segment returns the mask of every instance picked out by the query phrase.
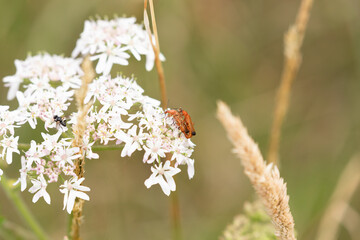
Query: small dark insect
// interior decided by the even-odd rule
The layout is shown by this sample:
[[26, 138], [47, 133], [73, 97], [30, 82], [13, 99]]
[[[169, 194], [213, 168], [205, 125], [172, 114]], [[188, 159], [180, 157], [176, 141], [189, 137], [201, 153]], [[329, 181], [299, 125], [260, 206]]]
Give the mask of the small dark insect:
[[66, 121], [68, 121], [64, 118], [60, 117], [57, 115], [56, 115], [53, 117], [55, 122], [56, 122], [57, 126], [57, 129], [59, 125], [63, 125], [61, 126], [66, 127]]

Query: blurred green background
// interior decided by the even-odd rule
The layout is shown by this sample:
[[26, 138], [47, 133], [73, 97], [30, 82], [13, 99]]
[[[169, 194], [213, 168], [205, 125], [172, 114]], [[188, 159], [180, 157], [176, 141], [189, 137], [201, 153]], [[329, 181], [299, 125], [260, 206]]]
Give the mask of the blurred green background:
[[[283, 35], [294, 21], [300, 1], [232, 0], [156, 0], [155, 4], [161, 49], [166, 58], [164, 65], [170, 107], [184, 107], [192, 117], [198, 134], [192, 140], [197, 146], [194, 154], [196, 173], [194, 179], [188, 181], [185, 167], [176, 179], [181, 211], [181, 221], [184, 239], [216, 239], [237, 214], [242, 212], [244, 201], [254, 200], [255, 194], [238, 160], [231, 151], [232, 147], [215, 115], [216, 101], [220, 99], [228, 103], [235, 114], [240, 115], [251, 135], [258, 143], [264, 155], [267, 151], [274, 101], [283, 66]], [[342, 170], [351, 157], [360, 150], [360, 2], [356, 0], [315, 1], [302, 50], [303, 59], [298, 76], [293, 85], [290, 108], [284, 125], [280, 148], [281, 164], [281, 174], [287, 183], [291, 209], [293, 214], [299, 239], [314, 239], [319, 222]], [[150, 174], [150, 168], [142, 163], [140, 153], [131, 158], [120, 159], [120, 151], [100, 153], [100, 160], [86, 161], [86, 186], [91, 187], [90, 202], [86, 202], [84, 210], [85, 220], [81, 232], [84, 239], [171, 239], [170, 199], [163, 194], [158, 185], [146, 190], [144, 181]], [[83, 28], [84, 20], [92, 16], [135, 16], [142, 23], [143, 0], [122, 1], [78, 0], [0, 0], [0, 78], [15, 73], [14, 59], [25, 59], [28, 52], [36, 53], [43, 50], [53, 54], [70, 55], [77, 39]], [[32, 195], [27, 192], [21, 194], [29, 206], [52, 239], [61, 239], [65, 235], [67, 212], [62, 210], [63, 195], [53, 186], [49, 189], [52, 199], [50, 207], [42, 200], [35, 204], [31, 202]], [[156, 71], [145, 72], [144, 62], [132, 61], [129, 67], [118, 68], [126, 75], [134, 74], [149, 96], [160, 99], [160, 94]], [[0, 189], [0, 214], [15, 223], [23, 224], [10, 202]], [[7, 88], [0, 83], [0, 104], [16, 107], [16, 101], [8, 103], [6, 99]], [[358, 189], [349, 204], [360, 213], [360, 192]], [[14, 163], [5, 169], [8, 176], [17, 178], [19, 163]], [[351, 239], [345, 228], [341, 226], [339, 239]], [[36, 133], [28, 131], [26, 139]]]

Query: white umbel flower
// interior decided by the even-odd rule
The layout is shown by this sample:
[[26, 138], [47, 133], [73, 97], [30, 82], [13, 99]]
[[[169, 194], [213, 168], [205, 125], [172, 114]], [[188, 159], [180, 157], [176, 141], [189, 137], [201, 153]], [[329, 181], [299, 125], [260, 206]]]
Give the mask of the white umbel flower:
[[[136, 23], [136, 18], [132, 17], [130, 18], [116, 18], [108, 20], [99, 19], [95, 21], [91, 20], [85, 21], [84, 29], [77, 41], [75, 49], [73, 51], [72, 56], [75, 57], [80, 54], [84, 56], [91, 55], [91, 61], [98, 60], [96, 68], [96, 73], [109, 74], [113, 64], [128, 65], [128, 59], [132, 54], [136, 60], [140, 61], [142, 56], [146, 56], [146, 70], [150, 71], [154, 65], [154, 55], [148, 35], [142, 25]], [[164, 56], [161, 53], [160, 58], [161, 62], [165, 60]]]
[[21, 156], [21, 169], [19, 170], [20, 174], [20, 176], [18, 180], [13, 184], [14, 186], [20, 183], [21, 189], [21, 191], [24, 191], [26, 189], [27, 185], [27, 174], [28, 170], [25, 157], [23, 156]]
[[176, 189], [176, 185], [174, 180], [173, 177], [175, 175], [181, 171], [179, 168], [171, 167], [170, 165], [170, 161], [166, 161], [163, 167], [161, 162], [157, 167], [151, 167], [152, 174], [144, 183], [147, 188], [149, 188], [153, 185], [155, 184], [159, 184], [165, 194], [169, 196], [171, 191], [175, 191]]
[[[80, 67], [81, 59], [67, 58], [56, 55], [51, 55], [46, 53], [31, 56], [30, 55], [24, 60], [15, 60], [16, 71], [15, 75], [5, 77], [3, 80], [5, 82], [5, 86], [10, 87], [8, 94], [7, 99], [11, 101], [15, 97], [21, 83], [22, 83], [27, 79], [39, 88], [43, 88], [50, 82], [61, 81], [64, 87], [79, 88], [81, 84], [81, 77], [83, 73]], [[31, 92], [35, 89], [30, 86], [27, 92]]]
[[41, 173], [36, 180], [31, 180], [31, 181], [33, 185], [29, 190], [30, 193], [36, 193], [33, 197], [32, 202], [33, 200], [33, 203], [37, 202], [40, 197], [43, 197], [45, 201], [49, 204], [50, 204], [51, 198], [50, 200], [50, 196], [46, 191], [47, 183], [45, 179]]
[[13, 163], [12, 162], [12, 153], [14, 152], [18, 154], [20, 154], [19, 150], [18, 149], [18, 142], [19, 136], [15, 137], [11, 136], [9, 137], [5, 137], [4, 135], [4, 138], [0, 141], [0, 145], [3, 149], [2, 153], [2, 157], [6, 156], [6, 162], [9, 164]]
[[80, 198], [88, 201], [90, 200], [89, 196], [83, 191], [90, 191], [90, 188], [85, 186], [81, 186], [81, 183], [86, 179], [84, 178], [77, 179], [76, 177], [70, 180], [71, 181], [66, 180], [63, 185], [59, 186], [61, 187], [60, 192], [64, 194], [64, 199], [63, 203], [64, 205], [63, 210], [66, 207], [67, 212], [70, 214], [72, 212], [76, 198]]

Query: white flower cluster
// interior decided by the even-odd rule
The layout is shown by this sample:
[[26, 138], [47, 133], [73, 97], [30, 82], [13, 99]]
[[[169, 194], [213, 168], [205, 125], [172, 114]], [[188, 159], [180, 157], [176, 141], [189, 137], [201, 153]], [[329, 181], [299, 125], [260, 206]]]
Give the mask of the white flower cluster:
[[[8, 76], [4, 78], [5, 85], [9, 87], [8, 98], [10, 100], [16, 96], [19, 105], [16, 110], [10, 111], [8, 106], [0, 106], [0, 146], [2, 150], [0, 156], [5, 159], [8, 164], [12, 164], [12, 153], [20, 153], [18, 149], [18, 142], [19, 136], [15, 136], [15, 129], [28, 122], [31, 127], [35, 130], [38, 118], [45, 122], [45, 128], [52, 127], [56, 127], [53, 118], [54, 114], [63, 114], [67, 109], [70, 104], [71, 97], [75, 92], [69, 88], [78, 88], [81, 83], [80, 77], [82, 73], [80, 66], [80, 60], [58, 56], [52, 56], [46, 53], [33, 56], [28, 56], [26, 60], [22, 61], [18, 60], [15, 61], [16, 69], [16, 74], [12, 76]], [[60, 85], [56, 88], [51, 85]], [[21, 86], [23, 91], [19, 91]]]
[[[128, 65], [129, 53], [130, 53], [139, 61], [141, 60], [141, 56], [146, 56], [146, 70], [150, 71], [154, 65], [155, 56], [147, 33], [143, 26], [144, 25], [136, 24], [136, 18], [133, 17], [129, 18], [117, 18], [110, 20], [104, 20], [100, 19], [95, 21], [91, 20], [85, 21], [84, 28], [80, 38], [77, 41], [76, 47], [73, 51], [72, 56], [76, 58], [80, 53], [84, 56], [89, 54], [92, 61], [97, 60], [96, 72], [99, 74], [109, 74], [113, 64]], [[165, 60], [164, 56], [160, 53], [160, 60]]]
[[[89, 85], [89, 90], [85, 101], [93, 101], [95, 106], [89, 113], [88, 124], [90, 121], [92, 126], [88, 128], [88, 136], [92, 136], [93, 141], [100, 140], [101, 143], [107, 144], [111, 141], [115, 141], [115, 143], [124, 145], [120, 156], [130, 156], [137, 150], [139, 151], [144, 150], [143, 162], [149, 164], [153, 164], [154, 168], [152, 168], [153, 174], [145, 183], [148, 188], [152, 185], [159, 184], [166, 195], [170, 195], [170, 190], [175, 191], [175, 184], [172, 178], [176, 173], [180, 172], [179, 165], [187, 165], [188, 171], [188, 175], [190, 179], [194, 176], [194, 161], [191, 157], [195, 145], [180, 132], [172, 117], [166, 116], [163, 109], [159, 106], [160, 102], [142, 94], [143, 90], [134, 80], [119, 76], [115, 78], [107, 77], [100, 77]], [[167, 153], [171, 154], [172, 167], [168, 160], [163, 167], [161, 159], [166, 157]]]
[[[20, 154], [19, 150], [18, 149], [18, 142], [19, 136], [15, 137], [15, 132], [14, 130], [17, 126], [18, 128], [17, 123], [21, 120], [16, 112], [8, 111], [9, 107], [7, 106], [0, 106], [0, 146], [2, 150], [0, 152], [0, 158], [5, 159], [8, 164], [12, 164], [12, 153], [14, 152]], [[3, 172], [0, 168], [0, 177], [3, 173]]]
[[[10, 87], [8, 94], [8, 99], [11, 100], [16, 96], [19, 106], [17, 110], [18, 118], [22, 118], [22, 123], [28, 122], [34, 130], [37, 124], [37, 118], [45, 122], [45, 128], [51, 127], [55, 127], [53, 115], [62, 115], [67, 110], [74, 93], [74, 89], [79, 88], [81, 84], [80, 78], [83, 74], [80, 66], [81, 60], [77, 59], [67, 58], [55, 55], [52, 56], [46, 53], [33, 56], [28, 56], [26, 60], [22, 61], [18, 60], [15, 61], [16, 69], [16, 74], [12, 76], [8, 76], [4, 78], [5, 86]], [[21, 92], [19, 89], [21, 84], [23, 88]]]
[[23, 61], [19, 60], [15, 60], [16, 74], [12, 76], [8, 76], [3, 79], [5, 86], [10, 87], [7, 98], [11, 100], [15, 97], [21, 83], [25, 84], [26, 89], [24, 94], [27, 98], [31, 95], [41, 94], [49, 88], [51, 84], [55, 84], [57, 82], [61, 82], [63, 89], [74, 88], [79, 88], [81, 84], [80, 76], [83, 74], [80, 67], [81, 59], [65, 58], [61, 56], [51, 55], [45, 53], [34, 56], [28, 56], [26, 60]]
[[[181, 133], [173, 118], [165, 114], [158, 101], [143, 94], [144, 90], [132, 79], [120, 76], [113, 78], [109, 75], [113, 63], [125, 65], [131, 52], [138, 61], [144, 54], [147, 58], [147, 68], [152, 67], [155, 58], [147, 35], [141, 25], [136, 24], [134, 18], [118, 18], [113, 20], [85, 21], [85, 29], [77, 43], [73, 56], [91, 54], [93, 59], [99, 59], [96, 69], [100, 75], [88, 87], [85, 103], [91, 102], [93, 104], [85, 118], [87, 127], [83, 136], [81, 148], [73, 146], [72, 132], [67, 130], [77, 123], [78, 113], [71, 114], [69, 121], [59, 126], [58, 121], [68, 111], [76, 89], [80, 88], [82, 82], [81, 78], [84, 74], [80, 66], [82, 59], [68, 58], [45, 53], [27, 57], [25, 61], [15, 60], [16, 75], [4, 77], [5, 86], [9, 87], [8, 99], [17, 99], [19, 106], [11, 112], [8, 106], [0, 106], [0, 157], [11, 165], [13, 153], [21, 154], [20, 176], [16, 184], [20, 184], [21, 191], [26, 190], [29, 179], [32, 184], [28, 191], [34, 194], [33, 203], [42, 197], [50, 205], [51, 199], [45, 188], [51, 183], [58, 183], [60, 192], [64, 194], [64, 209], [71, 213], [76, 197], [89, 201], [89, 196], [85, 193], [91, 189], [82, 185], [84, 178], [79, 179], [75, 173], [75, 161], [84, 154], [87, 159], [96, 159], [100, 157], [92, 151], [94, 143], [105, 145], [109, 144], [122, 146], [121, 157], [130, 156], [136, 151], [144, 151], [143, 162], [151, 165], [152, 174], [145, 182], [146, 188], [158, 183], [166, 195], [177, 189], [173, 176], [181, 171], [179, 165], [187, 165], [189, 179], [194, 176], [194, 161], [191, 157], [195, 145]], [[19, 136], [15, 136], [15, 129], [27, 123], [34, 129], [45, 128], [46, 132], [39, 130], [37, 134], [42, 136], [43, 140], [39, 143], [32, 140], [28, 148], [22, 155], [19, 150]], [[0, 177], [4, 173], [0, 168]]]
[[[4, 78], [5, 85], [10, 87], [8, 94], [8, 99], [16, 97], [19, 105], [17, 109], [10, 111], [8, 106], [0, 106], [0, 138], [1, 136], [0, 145], [2, 149], [1, 157], [6, 159], [7, 164], [11, 164], [13, 152], [20, 154], [18, 147], [18, 142], [19, 136], [15, 136], [15, 129], [28, 122], [31, 128], [35, 129], [38, 124], [38, 119], [42, 121], [46, 130], [49, 128], [55, 128], [54, 115], [62, 115], [68, 108], [71, 102], [74, 92], [73, 88], [79, 88], [81, 84], [80, 78], [83, 74], [80, 66], [81, 60], [62, 57], [45, 53], [34, 56], [28, 56], [25, 61], [15, 60], [16, 74]], [[57, 182], [60, 174], [70, 177], [69, 184], [79, 181], [74, 173], [74, 160], [80, 157], [78, 148], [71, 148], [72, 140], [69, 138], [63, 138], [59, 140], [61, 134], [67, 128], [63, 128], [55, 134], [51, 135], [46, 133], [41, 133], [44, 140], [41, 144], [37, 144], [32, 139], [30, 148], [21, 158], [21, 162], [20, 177], [16, 183], [20, 183], [22, 192], [27, 188], [27, 180], [30, 179], [33, 185], [28, 191], [34, 193], [33, 202], [35, 202], [42, 196], [49, 205], [50, 203], [50, 196], [46, 191], [47, 183]], [[72, 206], [67, 205], [69, 210]]]

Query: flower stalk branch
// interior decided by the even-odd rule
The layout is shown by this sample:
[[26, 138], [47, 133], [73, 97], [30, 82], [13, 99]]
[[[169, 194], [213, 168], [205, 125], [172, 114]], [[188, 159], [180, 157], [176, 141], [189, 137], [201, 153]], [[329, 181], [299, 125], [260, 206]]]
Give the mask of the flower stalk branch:
[[92, 148], [93, 151], [101, 151], [116, 150], [122, 150], [124, 147], [124, 145], [93, 145]]
[[[117, 150], [121, 150], [125, 147], [122, 145], [93, 145], [92, 148], [93, 151], [100, 151]], [[18, 145], [18, 149], [21, 150], [28, 150], [30, 148], [30, 144], [23, 143], [19, 143]]]
[[182, 238], [181, 228], [180, 215], [180, 211], [179, 200], [178, 196], [177, 191], [175, 191], [170, 195], [171, 201], [171, 211], [172, 223], [173, 239], [176, 240], [181, 240]]
[[30, 144], [23, 143], [19, 143], [18, 145], [18, 149], [21, 150], [28, 150], [30, 148]]

